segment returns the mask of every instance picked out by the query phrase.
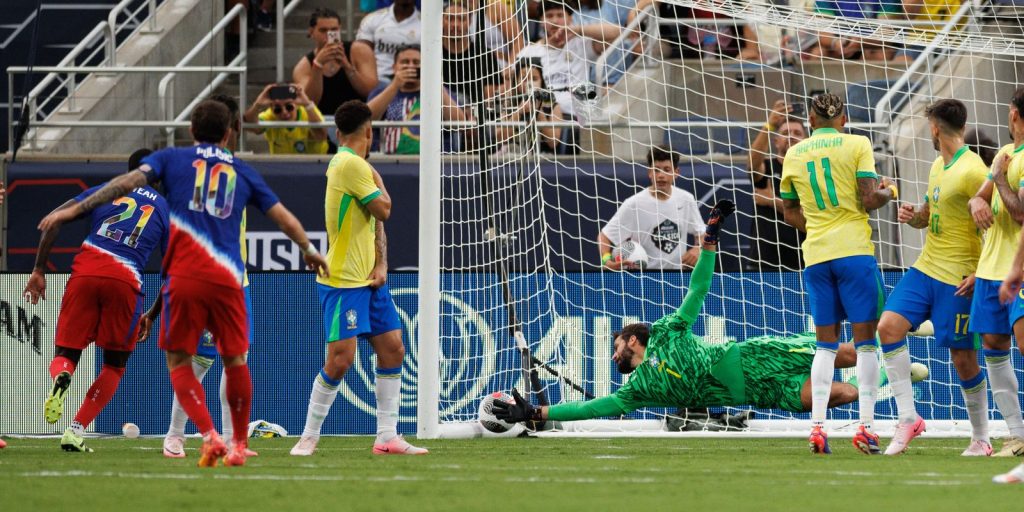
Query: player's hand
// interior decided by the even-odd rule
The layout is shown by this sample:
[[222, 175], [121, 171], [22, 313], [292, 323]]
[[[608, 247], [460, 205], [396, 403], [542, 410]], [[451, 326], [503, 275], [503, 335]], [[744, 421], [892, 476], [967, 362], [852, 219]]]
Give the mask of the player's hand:
[[681, 262], [684, 266], [689, 267], [694, 267], [699, 259], [700, 251], [700, 247], [693, 247], [682, 254]]
[[492, 408], [492, 412], [497, 419], [508, 422], [513, 423], [528, 421], [543, 421], [541, 414], [541, 409], [535, 407], [520, 395], [516, 389], [512, 389], [512, 393], [515, 403], [513, 404], [498, 400], [494, 400]]
[[1024, 279], [1024, 269], [1018, 267], [1011, 270], [1000, 286], [999, 291], [999, 298], [1001, 303], [1007, 305], [1013, 302], [1020, 292], [1022, 283]]
[[913, 204], [905, 203], [901, 204], [898, 210], [898, 222], [904, 224], [911, 222], [917, 213]]
[[717, 202], [708, 215], [703, 243], [705, 245], [717, 245], [719, 232], [724, 222], [735, 210], [735, 203], [728, 199], [724, 199]]
[[388, 269], [386, 264], [376, 264], [368, 277], [370, 281], [369, 286], [376, 289], [386, 284], [387, 278], [387, 273]]
[[75, 213], [79, 203], [74, 206], [67, 208], [61, 208], [50, 213], [43, 218], [37, 226], [40, 231], [46, 231], [50, 229], [57, 229], [63, 224], [69, 221], [74, 220], [77, 214]]
[[46, 283], [45, 274], [38, 269], [33, 271], [23, 293], [23, 295], [27, 301], [34, 305], [37, 304], [40, 298], [45, 300]]
[[138, 344], [146, 341], [150, 336], [155, 319], [148, 314], [143, 314], [139, 323], [139, 329], [137, 339]]
[[990, 204], [982, 198], [978, 197], [973, 197], [969, 202], [969, 207], [971, 215], [977, 228], [983, 231], [988, 229], [994, 224], [993, 213]]
[[318, 252], [312, 254], [306, 253], [303, 254], [304, 263], [306, 263], [307, 269], [316, 271], [319, 276], [326, 277], [330, 277], [329, 267], [324, 257]]
[[973, 295], [973, 291], [975, 282], [975, 275], [972, 273], [964, 278], [961, 282], [957, 287], [955, 292], [955, 296], [968, 297]]

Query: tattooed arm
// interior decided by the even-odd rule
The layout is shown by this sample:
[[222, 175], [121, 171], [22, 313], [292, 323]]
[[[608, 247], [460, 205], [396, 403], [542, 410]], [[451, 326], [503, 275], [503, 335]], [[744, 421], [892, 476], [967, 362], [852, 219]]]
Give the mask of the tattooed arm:
[[368, 278], [371, 282], [370, 287], [377, 288], [386, 284], [388, 267], [387, 262], [387, 238], [383, 222], [376, 219], [375, 232], [375, 247], [376, 263]]
[[148, 184], [148, 175], [137, 169], [115, 178], [84, 200], [70, 207], [56, 210], [47, 215], [38, 225], [38, 229], [45, 232], [58, 227], [67, 222], [90, 212], [100, 205], [107, 203], [128, 193], [134, 189]]

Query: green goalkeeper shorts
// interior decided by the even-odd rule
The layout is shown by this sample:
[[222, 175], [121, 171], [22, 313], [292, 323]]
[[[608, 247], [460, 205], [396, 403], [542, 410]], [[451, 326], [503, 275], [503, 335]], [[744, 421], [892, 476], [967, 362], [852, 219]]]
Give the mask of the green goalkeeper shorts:
[[803, 412], [804, 408], [801, 401], [801, 392], [810, 375], [816, 344], [813, 336], [784, 337], [764, 336], [750, 339], [738, 344], [742, 352], [742, 365], [745, 381], [746, 401], [760, 408], [777, 408], [795, 412]]

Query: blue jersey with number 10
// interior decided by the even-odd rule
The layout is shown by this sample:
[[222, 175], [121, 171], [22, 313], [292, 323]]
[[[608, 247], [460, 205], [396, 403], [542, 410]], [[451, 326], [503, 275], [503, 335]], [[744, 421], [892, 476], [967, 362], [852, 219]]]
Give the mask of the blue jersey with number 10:
[[211, 144], [199, 144], [191, 147], [166, 149], [153, 153], [143, 160], [143, 171], [150, 175], [151, 181], [163, 180], [166, 199], [170, 208], [170, 235], [168, 251], [164, 259], [163, 274], [201, 280], [224, 286], [241, 287], [244, 277], [244, 263], [241, 258], [240, 233], [243, 211], [247, 205], [252, 205], [264, 213], [280, 201], [256, 171], [226, 150]]

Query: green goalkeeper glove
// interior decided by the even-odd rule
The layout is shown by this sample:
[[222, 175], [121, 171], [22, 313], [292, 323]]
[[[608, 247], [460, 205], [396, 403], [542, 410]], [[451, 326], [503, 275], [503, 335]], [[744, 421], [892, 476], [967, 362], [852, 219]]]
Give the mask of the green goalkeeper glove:
[[735, 210], [735, 204], [730, 200], [724, 199], [717, 202], [710, 212], [707, 221], [707, 225], [704, 238], [704, 244], [717, 244], [719, 240], [719, 232], [724, 222]]
[[516, 403], [510, 403], [499, 400], [494, 401], [492, 407], [492, 412], [497, 419], [512, 423], [516, 423], [528, 421], [542, 422], [541, 409], [533, 406], [530, 402], [523, 398], [515, 388], [511, 393]]

